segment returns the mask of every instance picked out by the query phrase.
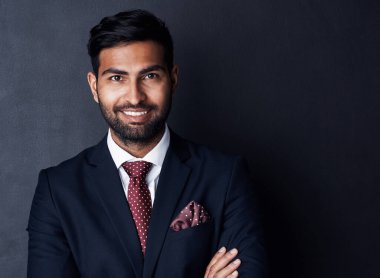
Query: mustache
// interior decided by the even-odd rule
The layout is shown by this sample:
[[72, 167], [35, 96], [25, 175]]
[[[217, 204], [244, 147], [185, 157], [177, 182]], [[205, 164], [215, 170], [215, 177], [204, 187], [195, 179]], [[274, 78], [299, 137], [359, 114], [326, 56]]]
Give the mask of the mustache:
[[140, 104], [135, 105], [131, 104], [127, 104], [123, 105], [115, 106], [114, 110], [116, 111], [120, 110], [133, 109], [138, 109], [153, 110], [157, 108], [155, 105], [150, 105], [142, 103]]

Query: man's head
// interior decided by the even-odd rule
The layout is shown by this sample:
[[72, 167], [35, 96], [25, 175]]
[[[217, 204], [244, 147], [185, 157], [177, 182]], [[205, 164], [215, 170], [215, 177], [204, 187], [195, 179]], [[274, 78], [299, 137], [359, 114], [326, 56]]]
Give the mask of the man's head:
[[91, 36], [88, 44], [88, 48], [92, 61], [94, 72], [88, 73], [88, 81], [95, 101], [99, 104], [102, 114], [110, 127], [113, 138], [120, 143], [127, 145], [131, 143], [143, 145], [148, 145], [160, 138], [164, 130], [164, 126], [170, 110], [172, 96], [176, 86], [178, 69], [173, 64], [173, 49], [171, 37], [164, 23], [153, 15], [145, 11], [137, 10], [120, 13], [114, 16], [104, 18], [100, 23], [91, 30]]
[[93, 27], [90, 32], [90, 38], [87, 45], [88, 53], [90, 55], [94, 73], [98, 75], [99, 59], [99, 55], [101, 50], [114, 47], [121, 44], [126, 44], [138, 41], [154, 41], [161, 45], [164, 49], [165, 60], [168, 70], [171, 71], [173, 64], [173, 45], [172, 38], [169, 31], [164, 22], [149, 12], [142, 10], [133, 10], [129, 11], [121, 12], [113, 16], [106, 17], [101, 20], [99, 24]]

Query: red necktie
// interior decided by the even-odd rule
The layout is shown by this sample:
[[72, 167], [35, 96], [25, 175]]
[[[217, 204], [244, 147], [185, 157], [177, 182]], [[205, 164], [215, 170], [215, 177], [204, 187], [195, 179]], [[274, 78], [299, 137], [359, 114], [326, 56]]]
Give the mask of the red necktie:
[[152, 163], [144, 161], [137, 161], [133, 162], [126, 162], [122, 164], [122, 166], [130, 178], [128, 189], [128, 201], [129, 205], [136, 227], [140, 241], [143, 255], [145, 255], [146, 244], [148, 227], [151, 214], [152, 206], [151, 198], [147, 183], [145, 179], [152, 165]]

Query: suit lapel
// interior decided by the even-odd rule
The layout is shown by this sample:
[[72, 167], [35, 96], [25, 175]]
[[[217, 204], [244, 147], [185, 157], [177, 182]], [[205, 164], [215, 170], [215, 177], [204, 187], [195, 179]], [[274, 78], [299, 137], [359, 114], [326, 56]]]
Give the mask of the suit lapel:
[[153, 277], [154, 270], [162, 248], [165, 237], [179, 199], [190, 173], [190, 168], [183, 162], [188, 158], [189, 154], [186, 146], [183, 141], [172, 132], [171, 133], [171, 143], [166, 155], [160, 175], [159, 182], [157, 188], [152, 214], [149, 226], [143, 276], [147, 278]]
[[136, 277], [142, 277], [143, 265], [143, 258], [137, 233], [127, 201], [123, 190], [119, 175], [108, 149], [106, 139], [103, 139], [102, 141], [93, 151], [88, 157], [89, 166], [86, 172], [88, 180], [90, 180], [92, 188], [96, 191], [101, 203], [110, 219], [113, 226], [133, 268]]

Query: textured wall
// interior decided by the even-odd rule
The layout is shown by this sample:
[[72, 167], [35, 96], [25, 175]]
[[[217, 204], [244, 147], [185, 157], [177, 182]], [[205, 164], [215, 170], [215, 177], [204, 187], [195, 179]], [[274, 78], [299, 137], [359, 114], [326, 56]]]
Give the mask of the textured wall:
[[180, 67], [180, 82], [170, 120], [171, 127], [184, 137], [230, 152], [245, 154], [250, 162], [262, 205], [273, 277], [379, 277], [380, 241], [380, 133], [379, 129], [380, 81], [380, 30], [378, 1], [257, 0], [251, 1], [183, 1], [165, 0], [157, 1], [75, 0], [55, 1], [0, 0], [0, 117], [1, 121], [0, 190], [0, 277], [24, 277], [26, 272], [27, 242], [26, 224], [39, 170], [69, 158], [84, 148], [99, 141], [107, 130], [87, 87], [86, 74], [91, 67], [85, 48], [89, 29], [103, 17], [129, 8], [145, 8], [164, 18], [172, 31], [176, 49], [176, 60]]

